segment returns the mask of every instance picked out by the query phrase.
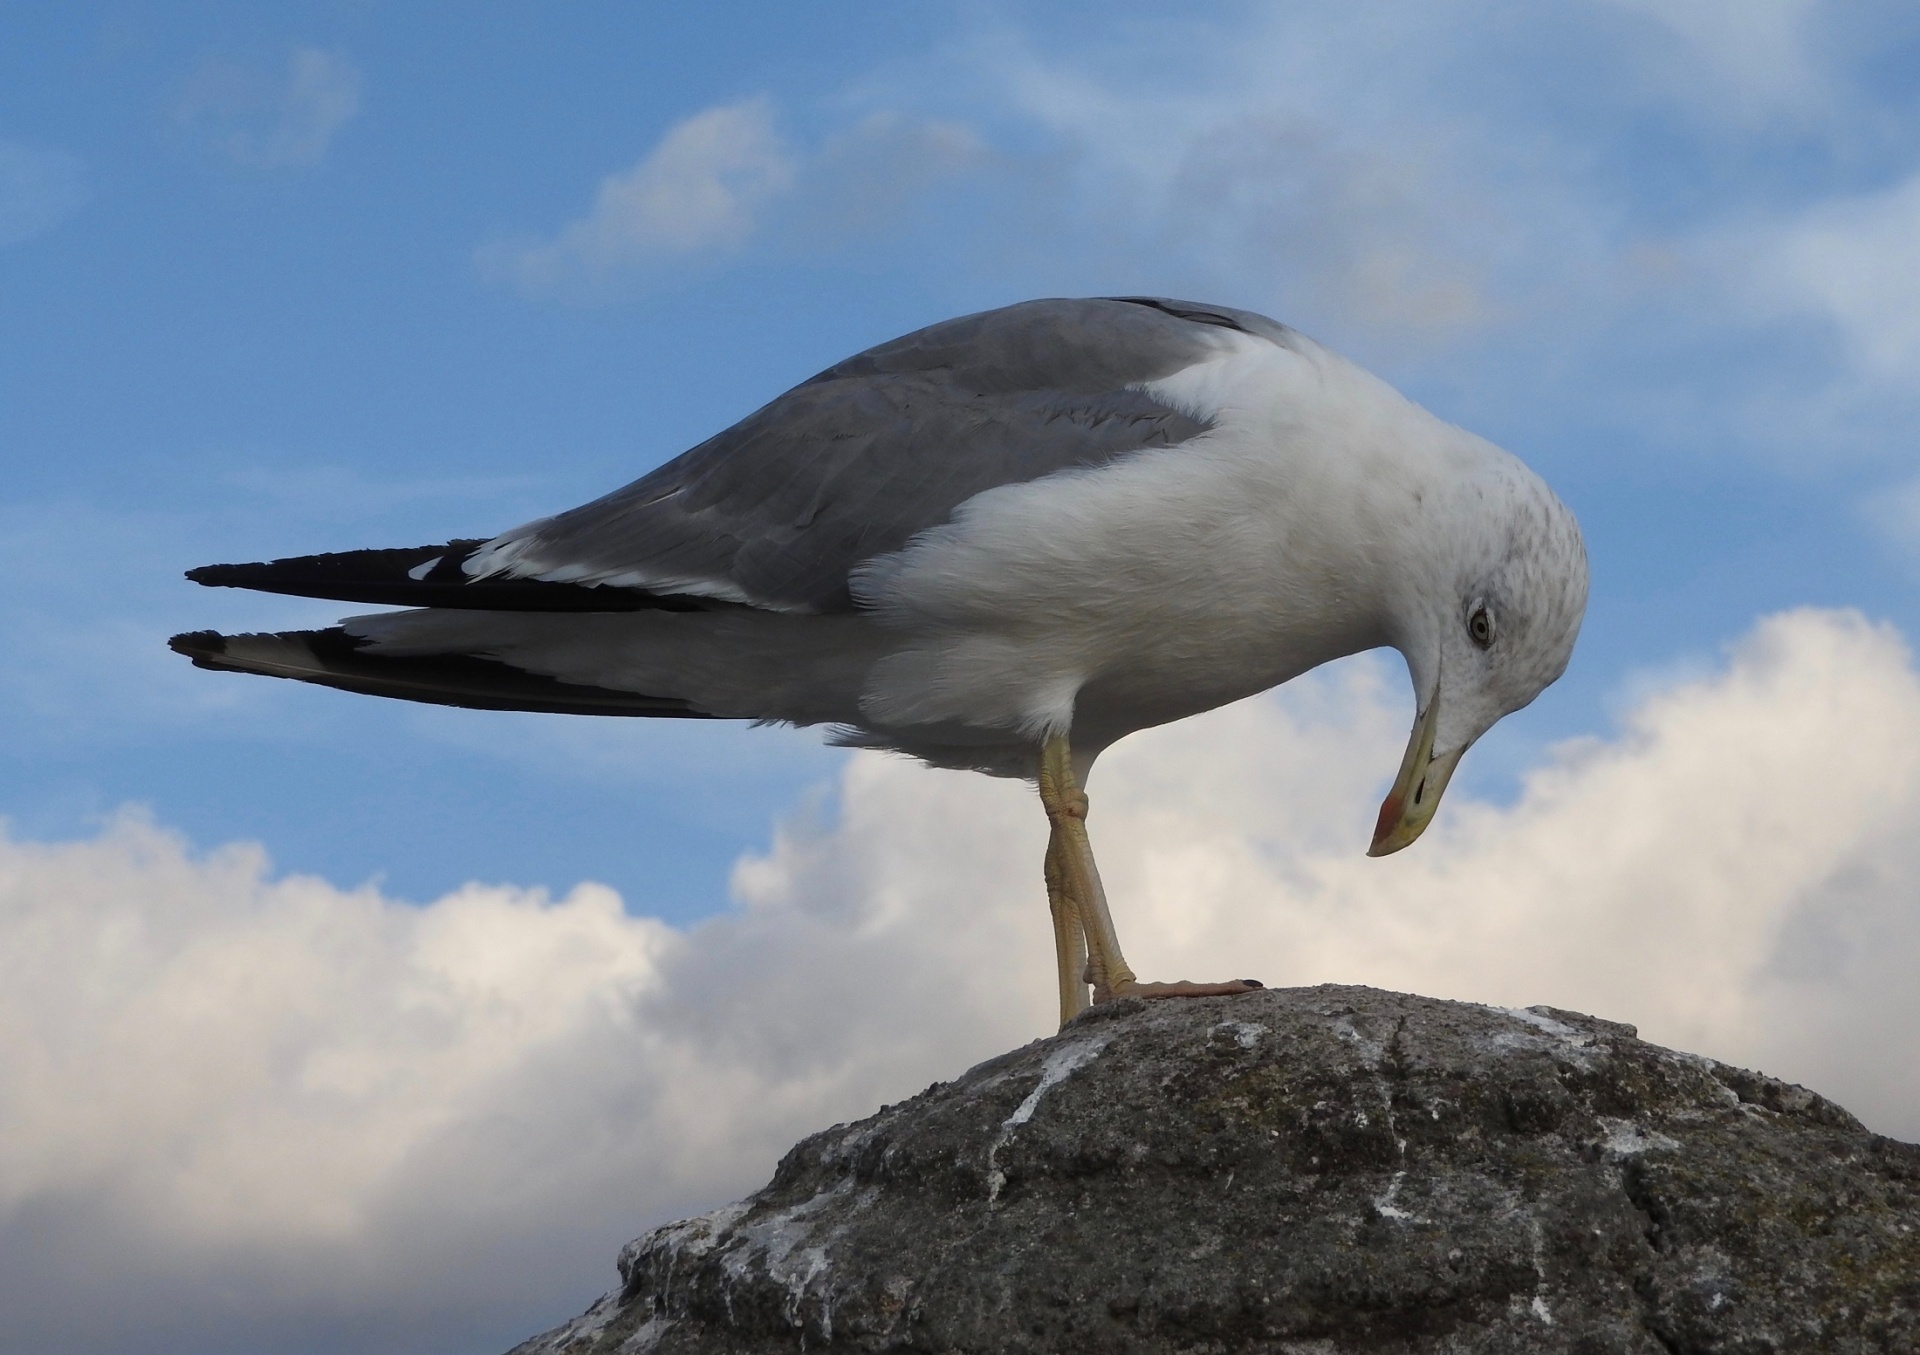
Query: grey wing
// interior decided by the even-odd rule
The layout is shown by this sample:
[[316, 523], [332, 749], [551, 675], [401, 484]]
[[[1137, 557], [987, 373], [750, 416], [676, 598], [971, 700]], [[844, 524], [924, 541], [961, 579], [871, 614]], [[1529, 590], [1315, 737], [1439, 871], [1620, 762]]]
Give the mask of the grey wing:
[[845, 360], [634, 483], [589, 504], [510, 532], [477, 549], [462, 567], [475, 579], [506, 577], [715, 598], [785, 611], [828, 612], [852, 609], [848, 575], [863, 560], [898, 549], [917, 533], [946, 521], [958, 505], [986, 490], [1189, 440], [1208, 426], [1138, 389], [1210, 356], [1220, 326], [1284, 342], [1288, 331], [1261, 316], [1186, 303], [1131, 298], [1029, 302], [935, 325]]

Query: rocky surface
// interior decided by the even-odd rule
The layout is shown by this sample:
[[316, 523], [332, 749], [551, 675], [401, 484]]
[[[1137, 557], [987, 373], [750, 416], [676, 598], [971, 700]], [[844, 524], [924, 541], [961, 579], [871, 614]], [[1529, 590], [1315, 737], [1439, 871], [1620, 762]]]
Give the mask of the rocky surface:
[[514, 1355], [831, 1350], [925, 1352], [1573, 1352], [1577, 1355], [1920, 1351], [1920, 1148], [1871, 1135], [1847, 1112], [1800, 1087], [1639, 1041], [1631, 1027], [1547, 1008], [1505, 1011], [1357, 988], [1321, 987], [1179, 1003], [1119, 1003], [859, 1123], [811, 1136], [792, 1149], [767, 1187], [743, 1202], [630, 1243], [618, 1261], [624, 1284], [577, 1321], [520, 1346]]

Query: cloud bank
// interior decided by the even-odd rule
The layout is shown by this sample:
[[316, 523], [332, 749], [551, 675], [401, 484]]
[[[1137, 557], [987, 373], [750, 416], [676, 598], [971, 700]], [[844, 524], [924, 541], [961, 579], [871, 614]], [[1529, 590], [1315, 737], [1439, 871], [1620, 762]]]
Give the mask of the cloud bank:
[[[864, 755], [847, 766], [833, 823], [792, 822], [735, 873], [736, 910], [684, 931], [626, 913], [610, 890], [585, 883], [557, 900], [537, 890], [474, 885], [421, 907], [309, 878], [276, 878], [258, 848], [234, 845], [202, 855], [134, 815], [85, 842], [0, 842], [0, 1300], [20, 1349], [76, 1350], [140, 1331], [151, 1349], [458, 1349], [526, 1334], [586, 1298], [625, 1235], [757, 1185], [789, 1142], [1047, 1031], [1051, 1006], [1049, 932], [1037, 875], [1044, 825], [1025, 788]], [[1898, 635], [1850, 613], [1799, 611], [1763, 621], [1716, 672], [1643, 698], [1615, 736], [1561, 747], [1511, 804], [1453, 802], [1419, 848], [1382, 862], [1361, 857], [1379, 784], [1396, 764], [1407, 714], [1382, 662], [1361, 658], [1266, 697], [1121, 744], [1095, 772], [1093, 829], [1134, 967], [1156, 977], [1256, 974], [1273, 984], [1354, 981], [1503, 1004], [1549, 1002], [1639, 1023], [1645, 1036], [1810, 1083], [1893, 1134], [1920, 1138], [1920, 997], [1909, 977], [1920, 943], [1920, 680]]]

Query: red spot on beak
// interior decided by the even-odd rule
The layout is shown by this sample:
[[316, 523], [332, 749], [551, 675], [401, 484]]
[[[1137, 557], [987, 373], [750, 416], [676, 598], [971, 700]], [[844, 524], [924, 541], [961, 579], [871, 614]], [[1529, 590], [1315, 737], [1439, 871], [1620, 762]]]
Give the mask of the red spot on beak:
[[1373, 845], [1377, 846], [1391, 833], [1401, 820], [1404, 808], [1404, 798], [1398, 791], [1390, 794], [1382, 804], [1376, 826]]

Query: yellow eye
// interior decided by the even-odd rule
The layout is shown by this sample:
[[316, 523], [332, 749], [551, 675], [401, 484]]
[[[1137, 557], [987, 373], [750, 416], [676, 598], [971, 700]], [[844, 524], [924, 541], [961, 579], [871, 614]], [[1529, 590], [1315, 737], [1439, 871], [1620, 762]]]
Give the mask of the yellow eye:
[[1486, 606], [1481, 605], [1472, 612], [1468, 621], [1468, 629], [1470, 637], [1477, 646], [1484, 649], [1490, 646], [1494, 638], [1494, 624], [1492, 615]]

